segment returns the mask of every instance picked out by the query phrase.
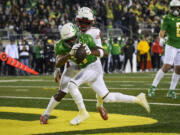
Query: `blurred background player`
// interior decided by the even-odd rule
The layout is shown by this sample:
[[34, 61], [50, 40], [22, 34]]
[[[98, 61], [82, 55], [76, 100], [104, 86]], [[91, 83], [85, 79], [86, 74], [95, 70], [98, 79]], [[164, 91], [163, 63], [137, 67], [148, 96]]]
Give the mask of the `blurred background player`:
[[134, 42], [132, 38], [129, 38], [126, 43], [127, 44], [123, 47], [123, 51], [125, 58], [123, 67], [123, 71], [125, 71], [126, 63], [127, 65], [128, 59], [130, 61], [131, 71], [132, 73], [133, 71], [133, 61], [132, 63], [133, 57], [133, 53], [135, 52], [135, 48], [133, 44], [134, 44]]
[[[29, 54], [30, 56], [29, 52], [30, 50], [29, 46], [25, 40], [22, 40], [22, 41], [19, 47], [19, 56], [20, 62], [27, 66], [29, 66]], [[21, 70], [20, 71], [20, 75], [28, 75], [28, 72]]]
[[[8, 44], [5, 48], [5, 53], [9, 56], [16, 59], [19, 59], [19, 55], [18, 48], [17, 44], [15, 43], [15, 39], [16, 38], [12, 37], [10, 39], [10, 44]], [[8, 67], [8, 75], [14, 75], [12, 76], [17, 75], [17, 71], [15, 67], [9, 65], [5, 65]]]
[[172, 77], [171, 84], [169, 90], [167, 94], [167, 97], [176, 99], [176, 94], [174, 91], [175, 88], [178, 82], [180, 75], [180, 1], [178, 0], [172, 0], [170, 3], [170, 14], [167, 14], [163, 19], [161, 27], [161, 30], [159, 34], [160, 38], [160, 45], [163, 46], [165, 42], [164, 37], [166, 32], [168, 38], [166, 42], [165, 53], [165, 58], [164, 63], [162, 67], [157, 73], [153, 81], [152, 85], [148, 90], [148, 94], [150, 97], [154, 97], [155, 95], [155, 91], [160, 81], [164, 76], [164, 74], [168, 72], [171, 68], [171, 67], [174, 63], [174, 71]]
[[142, 37], [140, 41], [137, 46], [137, 49], [140, 56], [140, 65], [139, 63], [140, 67], [140, 72], [142, 72], [142, 67], [144, 63], [144, 71], [147, 71], [146, 67], [147, 69], [147, 60], [148, 54], [150, 47], [148, 42], [147, 41], [147, 37], [143, 36]]
[[105, 38], [103, 38], [102, 42], [102, 46], [105, 51], [106, 49], [106, 51], [108, 54], [109, 55], [101, 58], [101, 62], [103, 69], [104, 73], [109, 73], [108, 59], [110, 52], [110, 47], [108, 43], [107, 44], [107, 39]]

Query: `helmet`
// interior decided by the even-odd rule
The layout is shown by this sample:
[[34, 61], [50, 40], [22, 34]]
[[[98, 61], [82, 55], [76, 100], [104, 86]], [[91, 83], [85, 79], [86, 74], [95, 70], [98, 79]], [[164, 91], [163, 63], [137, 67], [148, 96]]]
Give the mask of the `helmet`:
[[78, 26], [79, 26], [81, 31], [85, 32], [86, 31], [93, 25], [94, 21], [94, 17], [93, 13], [91, 9], [87, 7], [83, 7], [79, 9], [78, 12], [77, 16], [76, 17], [76, 22]]
[[75, 26], [71, 23], [66, 23], [66, 24], [62, 26], [61, 32], [60, 35], [61, 33], [61, 38], [64, 40], [71, 38], [77, 34], [77, 30]]
[[172, 0], [170, 3], [170, 12], [175, 16], [180, 16], [180, 1], [178, 0]]
[[60, 32], [62, 40], [64, 40], [64, 44], [65, 42], [68, 47], [72, 47], [76, 41], [77, 37], [77, 30], [76, 26], [75, 26], [71, 23], [66, 23], [66, 24], [62, 26], [61, 32]]
[[178, 0], [172, 0], [170, 3], [170, 7], [180, 7], [180, 1]]

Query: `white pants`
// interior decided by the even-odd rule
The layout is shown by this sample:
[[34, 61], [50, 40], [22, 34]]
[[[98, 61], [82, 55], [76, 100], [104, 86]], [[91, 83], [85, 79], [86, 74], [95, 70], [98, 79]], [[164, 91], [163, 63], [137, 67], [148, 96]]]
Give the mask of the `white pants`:
[[165, 49], [165, 53], [164, 64], [168, 64], [173, 65], [174, 63], [175, 66], [180, 65], [180, 49], [178, 49], [168, 45], [166, 45]]
[[70, 92], [69, 91], [68, 87], [67, 87], [69, 82], [71, 82], [78, 86], [79, 86], [84, 83], [90, 84], [89, 85], [94, 91], [96, 93], [101, 97], [103, 97], [109, 93], [108, 89], [107, 89], [103, 79], [103, 72], [101, 63], [99, 59], [98, 59], [93, 63], [88, 65], [87, 67], [80, 70], [77, 69], [77, 66], [70, 66], [69, 68], [65, 68], [65, 72], [64, 70], [61, 80], [60, 86], [62, 87], [62, 91], [66, 93]]

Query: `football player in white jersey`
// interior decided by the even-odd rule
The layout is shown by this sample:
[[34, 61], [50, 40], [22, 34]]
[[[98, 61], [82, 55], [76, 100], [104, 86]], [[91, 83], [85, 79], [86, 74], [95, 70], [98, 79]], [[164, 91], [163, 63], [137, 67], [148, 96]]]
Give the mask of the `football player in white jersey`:
[[[93, 26], [95, 19], [93, 12], [90, 8], [86, 7], [83, 7], [79, 9], [77, 14], [76, 17], [76, 23], [82, 33], [88, 34], [92, 36], [97, 46], [102, 48], [101, 38], [100, 34], [100, 29], [99, 29], [95, 27], [93, 27]], [[96, 107], [102, 118], [105, 120], [109, 117], [108, 116], [106, 109], [103, 106], [103, 102], [101, 101], [103, 101], [96, 93], [96, 98], [98, 99], [97, 102]], [[101, 64], [100, 62], [99, 64]], [[100, 101], [102, 102], [99, 102]]]
[[[119, 93], [111, 92], [110, 93], [106, 86], [103, 79], [103, 71], [101, 63], [99, 57], [94, 63], [90, 64], [84, 69], [83, 69], [78, 73], [71, 80], [68, 84], [68, 87], [69, 85], [72, 92], [74, 89], [78, 89], [79, 88], [77, 87], [86, 82], [93, 90], [97, 95], [96, 94], [97, 102], [97, 108], [101, 115], [103, 119], [106, 119], [107, 117], [106, 111], [103, 106], [103, 101], [108, 103], [112, 102], [116, 102], [135, 103], [139, 104], [142, 106], [149, 112], [150, 112], [150, 108], [147, 101], [144, 93], [139, 94], [137, 97], [123, 94]], [[104, 51], [103, 53], [102, 48], [100, 36], [100, 31], [98, 28], [92, 27], [92, 26], [94, 22], [94, 17], [92, 11], [92, 10], [87, 7], [84, 7], [80, 8], [76, 17], [76, 21], [77, 25], [81, 31], [82, 32], [90, 35], [93, 37], [99, 51], [99, 56], [100, 58], [104, 56]], [[78, 120], [79, 123], [79, 119], [79, 118], [84, 117], [82, 112], [82, 114], [80, 114], [70, 122], [76, 124]], [[83, 121], [81, 118], [81, 122]]]

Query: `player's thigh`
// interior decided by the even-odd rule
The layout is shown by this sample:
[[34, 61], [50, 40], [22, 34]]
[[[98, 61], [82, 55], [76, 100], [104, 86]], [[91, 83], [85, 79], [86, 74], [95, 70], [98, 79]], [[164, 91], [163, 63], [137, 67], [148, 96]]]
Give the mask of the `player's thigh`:
[[73, 77], [71, 81], [72, 81], [78, 86], [79, 86], [84, 83], [90, 83], [96, 80], [97, 76], [100, 76], [98, 75], [103, 74], [102, 66], [100, 60], [101, 59], [97, 59], [94, 63], [92, 63], [85, 68], [80, 70], [80, 72], [79, 72]]
[[69, 91], [67, 87], [69, 82], [79, 71], [80, 70], [77, 70], [72, 67], [68, 68], [66, 68], [63, 73], [61, 77], [61, 80], [59, 85], [59, 89], [66, 93], [70, 92]]
[[90, 83], [94, 81], [95, 79], [96, 81], [96, 78], [99, 73], [97, 71], [89, 69], [83, 69], [75, 75], [71, 80], [73, 82], [78, 86], [80, 86], [82, 84], [86, 83]]
[[98, 78], [93, 82], [89, 84], [92, 89], [93, 89], [93, 91], [101, 97], [103, 98], [104, 97], [109, 93], [109, 90], [107, 88], [103, 79], [103, 74], [100, 75], [96, 77]]
[[165, 49], [165, 53], [164, 64], [166, 64], [173, 65], [175, 58], [177, 54], [177, 49], [171, 46], [167, 45], [166, 45]]

